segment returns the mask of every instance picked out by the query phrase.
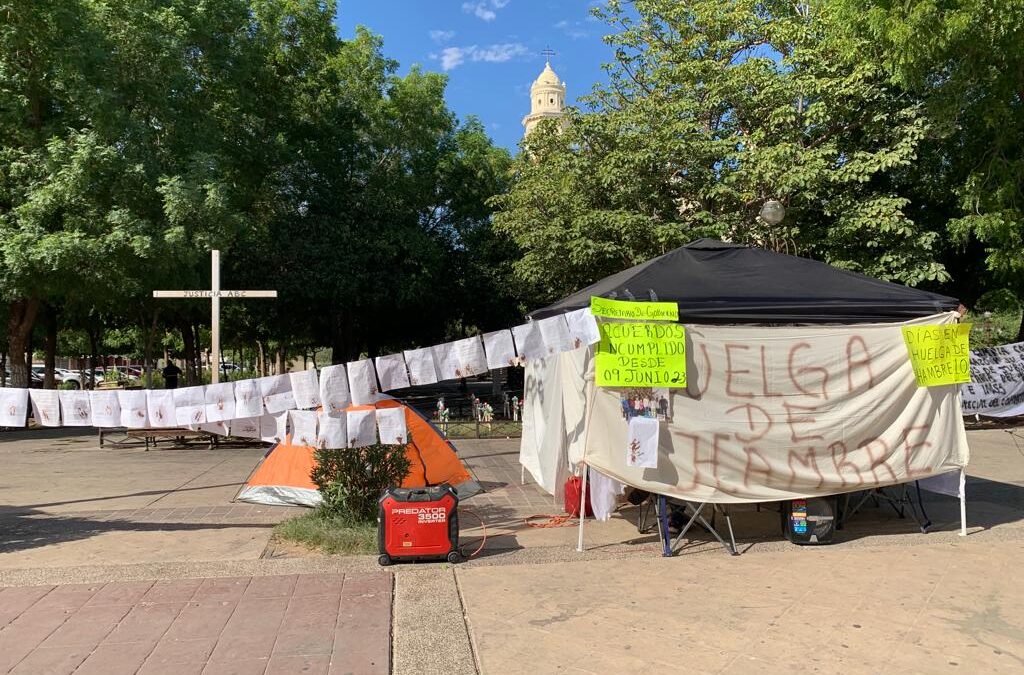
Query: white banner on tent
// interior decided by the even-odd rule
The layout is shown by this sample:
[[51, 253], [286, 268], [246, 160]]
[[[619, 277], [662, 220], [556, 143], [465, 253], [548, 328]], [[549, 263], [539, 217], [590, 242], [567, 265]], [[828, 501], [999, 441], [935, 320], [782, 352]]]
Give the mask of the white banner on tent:
[[295, 408], [296, 404], [291, 389], [291, 380], [287, 374], [281, 374], [264, 377], [257, 380], [266, 413], [274, 414], [288, 411]]
[[348, 447], [347, 434], [347, 424], [346, 413], [342, 411], [321, 414], [318, 425], [318, 432], [317, 447], [325, 449], [342, 449]]
[[[969, 453], [960, 410], [958, 386], [918, 387], [898, 323], [848, 326], [765, 327], [749, 326], [687, 326], [690, 351], [687, 390], [671, 390], [674, 418], [661, 431], [657, 469], [628, 467], [623, 451], [628, 433], [619, 390], [594, 388], [592, 373], [581, 377], [573, 368], [561, 367], [563, 398], [585, 389], [591, 410], [562, 407], [562, 420], [545, 420], [546, 424], [562, 424], [562, 435], [586, 425], [585, 461], [611, 477], [652, 492], [700, 502], [743, 503], [830, 494], [901, 483], [959, 469], [967, 464]], [[920, 319], [915, 324], [953, 323], [954, 312]], [[527, 394], [537, 383], [527, 382]], [[524, 439], [534, 432], [524, 427]], [[573, 359], [572, 353], [557, 358]]]
[[206, 402], [205, 389], [202, 385], [173, 389], [175, 408], [175, 419], [178, 426], [184, 427], [206, 423]]
[[363, 359], [358, 361], [348, 363], [346, 369], [348, 373], [350, 393], [353, 405], [363, 405], [372, 404], [377, 400], [378, 388], [376, 374], [372, 359]]
[[90, 392], [89, 391], [93, 425], [97, 427], [104, 428], [117, 427], [121, 426], [120, 411], [120, 407], [116, 391], [95, 390]]
[[511, 328], [514, 337], [516, 350], [521, 363], [527, 363], [532, 360], [545, 358], [548, 354], [541, 331], [538, 327], [538, 322], [532, 321], [530, 322]]
[[388, 391], [410, 387], [409, 378], [404, 357], [401, 353], [376, 357], [376, 369], [380, 385], [381, 391]]
[[232, 382], [219, 383], [207, 385], [205, 392], [205, 403], [206, 421], [211, 423], [229, 420], [235, 417], [235, 407], [236, 409], [234, 386]]
[[325, 366], [320, 373], [320, 397], [325, 412], [335, 412], [342, 411], [351, 404], [351, 398], [347, 372], [343, 364]]
[[130, 429], [143, 429], [149, 427], [148, 412], [148, 399], [146, 390], [120, 390], [116, 392], [120, 413], [120, 426]]
[[376, 413], [376, 420], [381, 443], [405, 445], [407, 441], [407, 432], [405, 410], [403, 406], [388, 408], [377, 408]]
[[963, 414], [977, 414], [996, 417], [1007, 417], [1024, 415], [1024, 341], [1000, 346], [972, 350], [970, 356], [971, 383], [962, 385], [962, 406]]
[[177, 426], [176, 409], [174, 402], [174, 390], [148, 390], [147, 395], [147, 405], [149, 425], [154, 428], [171, 428]]
[[569, 351], [574, 348], [568, 325], [562, 314], [535, 321], [543, 339], [546, 355], [553, 355]]
[[37, 390], [30, 390], [30, 399], [33, 412], [33, 416], [37, 423], [46, 427], [57, 427], [61, 426], [60, 408], [59, 397], [57, 390], [35, 389]]
[[513, 338], [511, 331], [506, 329], [487, 333], [482, 336], [488, 369], [495, 370], [516, 365], [516, 353]]
[[264, 409], [261, 392], [257, 380], [239, 380], [234, 383], [235, 405], [235, 414], [238, 419], [256, 419], [261, 417], [264, 413]]
[[357, 448], [373, 445], [377, 441], [375, 408], [366, 410], [351, 410], [347, 412], [347, 425], [348, 447]]
[[321, 400], [317, 376], [317, 372], [314, 368], [309, 370], [297, 371], [289, 373], [291, 387], [296, 406], [301, 409], [313, 409], [321, 405]]
[[80, 427], [85, 426], [92, 426], [92, 415], [88, 392], [81, 390], [60, 390], [59, 397], [62, 414], [62, 422], [64, 426]]
[[306, 410], [294, 410], [289, 412], [292, 438], [292, 444], [306, 446], [315, 446], [317, 442], [317, 421], [318, 415], [316, 411]]
[[408, 368], [410, 377], [410, 384], [413, 386], [433, 384], [438, 382], [438, 373], [433, 354], [433, 348], [427, 347], [425, 348], [403, 351]]

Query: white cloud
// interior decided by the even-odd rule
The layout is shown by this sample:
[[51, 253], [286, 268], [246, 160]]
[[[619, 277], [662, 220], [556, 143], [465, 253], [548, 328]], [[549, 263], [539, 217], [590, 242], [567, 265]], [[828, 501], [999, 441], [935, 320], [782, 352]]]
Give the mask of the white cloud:
[[444, 43], [449, 41], [456, 36], [455, 31], [445, 30], [430, 30], [429, 35], [431, 40], [438, 43]]
[[433, 53], [429, 55], [432, 60], [440, 60], [442, 69], [446, 71], [452, 70], [467, 61], [477, 62], [496, 63], [506, 62], [514, 58], [528, 54], [529, 50], [526, 46], [520, 43], [503, 43], [484, 46], [471, 45], [464, 47], [447, 47], [441, 50], [440, 55]]
[[475, 2], [463, 2], [462, 7], [464, 12], [472, 14], [481, 20], [489, 22], [495, 20], [497, 16], [496, 10], [502, 9], [508, 5], [511, 0], [479, 0]]
[[554, 28], [561, 30], [568, 37], [573, 40], [577, 40], [589, 37], [590, 33], [583, 26], [583, 22], [577, 21], [571, 22], [567, 20], [562, 20], [554, 24]]

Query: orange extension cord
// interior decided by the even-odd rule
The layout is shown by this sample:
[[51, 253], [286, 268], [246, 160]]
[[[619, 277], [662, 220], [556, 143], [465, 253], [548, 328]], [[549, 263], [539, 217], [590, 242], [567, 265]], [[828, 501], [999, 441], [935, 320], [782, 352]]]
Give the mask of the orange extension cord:
[[[527, 527], [542, 528], [570, 527], [575, 526], [578, 522], [577, 517], [566, 514], [534, 514], [525, 518], [524, 522]], [[547, 521], [539, 523], [530, 522], [537, 518], [547, 518]]]
[[487, 540], [487, 532], [486, 525], [482, 517], [469, 509], [461, 508], [459, 510], [460, 517], [461, 514], [468, 513], [474, 516], [480, 523], [482, 530], [482, 536], [478, 547], [471, 553], [467, 555], [463, 550], [467, 545], [459, 545], [459, 554], [467, 560], [473, 558], [481, 552]]

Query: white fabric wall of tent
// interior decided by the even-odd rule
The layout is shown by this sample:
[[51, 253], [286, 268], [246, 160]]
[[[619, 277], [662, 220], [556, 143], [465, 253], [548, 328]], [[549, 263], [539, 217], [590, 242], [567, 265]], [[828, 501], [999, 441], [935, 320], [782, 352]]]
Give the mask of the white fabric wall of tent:
[[923, 487], [950, 494], [950, 477], [963, 506], [963, 470], [970, 457], [960, 409], [960, 386], [918, 387], [902, 338], [901, 325], [950, 324], [958, 318], [951, 312], [902, 323], [804, 326], [715, 326], [688, 324], [688, 388], [671, 391], [672, 421], [663, 425], [657, 470], [626, 466], [626, 426], [617, 391], [594, 386], [594, 348], [583, 348], [527, 365], [523, 439], [519, 456], [523, 466], [546, 492], [557, 495], [568, 473], [586, 465], [627, 485], [693, 502], [748, 503], [826, 495], [921, 480]]

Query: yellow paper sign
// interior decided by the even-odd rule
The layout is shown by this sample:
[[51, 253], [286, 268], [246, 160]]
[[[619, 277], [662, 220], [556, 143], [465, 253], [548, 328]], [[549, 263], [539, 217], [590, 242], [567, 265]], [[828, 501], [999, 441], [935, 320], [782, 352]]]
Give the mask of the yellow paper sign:
[[953, 324], [949, 325], [904, 326], [902, 330], [915, 375], [919, 386], [928, 387], [970, 382], [970, 365], [969, 334], [972, 324]]
[[623, 388], [640, 387], [667, 387], [686, 388], [686, 353], [685, 328], [679, 324], [633, 323], [601, 322], [599, 326], [601, 338], [596, 351], [596, 382], [598, 386]]
[[678, 321], [678, 304], [674, 302], [640, 302], [615, 300], [591, 296], [591, 312], [595, 317], [647, 321]]

